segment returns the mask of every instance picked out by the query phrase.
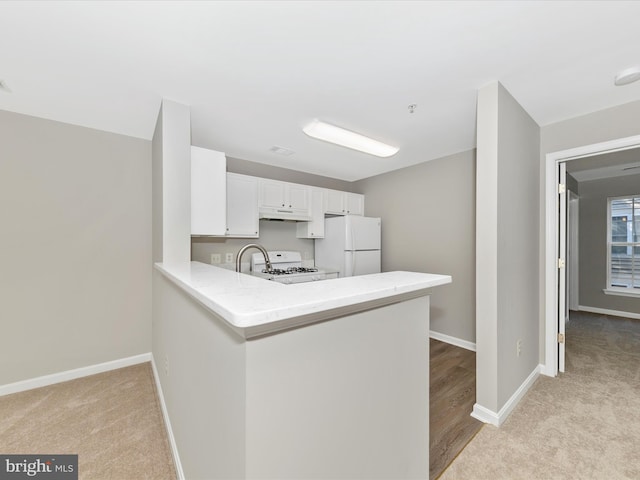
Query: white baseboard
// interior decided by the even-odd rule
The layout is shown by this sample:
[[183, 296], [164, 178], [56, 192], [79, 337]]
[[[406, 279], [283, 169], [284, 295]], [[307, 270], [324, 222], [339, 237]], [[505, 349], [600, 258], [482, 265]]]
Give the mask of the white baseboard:
[[637, 319], [640, 319], [640, 314], [631, 312], [619, 311], [587, 306], [579, 305], [579, 311], [583, 311], [592, 313], [622, 317]]
[[185, 480], [184, 472], [181, 463], [175, 438], [172, 429], [171, 424], [162, 389], [158, 373], [153, 356], [151, 360], [153, 373], [156, 385], [158, 397], [160, 402], [161, 408], [165, 423], [169, 442], [173, 457], [177, 478], [179, 480]]
[[474, 406], [471, 416], [485, 423], [493, 424], [498, 427], [502, 425], [516, 406], [533, 384], [538, 377], [543, 367], [542, 365], [538, 365], [505, 404], [497, 413], [482, 406], [477, 403]]
[[555, 371], [547, 365], [542, 365], [541, 363], [540, 368], [540, 374], [551, 377], [555, 377], [557, 376], [557, 372]]
[[475, 403], [472, 411], [471, 416], [484, 423], [491, 424], [499, 427], [499, 419], [498, 414], [482, 406], [477, 403]]
[[16, 393], [67, 381], [134, 365], [151, 361], [153, 356], [151, 352], [89, 366], [34, 378], [0, 386], [0, 396]]
[[430, 330], [429, 334], [431, 338], [456, 346], [472, 351], [476, 352], [476, 344], [471, 342], [454, 337], [444, 334]]

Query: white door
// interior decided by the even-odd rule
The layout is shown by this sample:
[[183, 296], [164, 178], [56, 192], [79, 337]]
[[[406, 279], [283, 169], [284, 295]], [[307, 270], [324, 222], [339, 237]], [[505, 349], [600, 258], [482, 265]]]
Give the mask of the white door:
[[380, 250], [369, 250], [367, 251], [345, 251], [345, 266], [343, 275], [344, 277], [351, 276], [364, 275], [376, 273], [380, 273], [381, 265]]
[[558, 217], [559, 221], [558, 230], [559, 234], [557, 243], [558, 247], [557, 251], [558, 265], [558, 308], [557, 312], [558, 342], [558, 369], [561, 373], [565, 371], [565, 334], [567, 287], [566, 249], [567, 223], [567, 204], [566, 181], [566, 162], [560, 162], [558, 170]]

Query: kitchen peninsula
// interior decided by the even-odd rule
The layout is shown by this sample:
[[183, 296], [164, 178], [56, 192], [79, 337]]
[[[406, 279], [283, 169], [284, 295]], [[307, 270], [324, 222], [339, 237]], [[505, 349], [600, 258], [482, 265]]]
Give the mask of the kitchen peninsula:
[[161, 387], [179, 459], [186, 478], [395, 478], [428, 478], [429, 289], [452, 282], [449, 276], [410, 272], [392, 272], [291, 285], [284, 285], [194, 261], [180, 266], [157, 264], [154, 273], [154, 340]]

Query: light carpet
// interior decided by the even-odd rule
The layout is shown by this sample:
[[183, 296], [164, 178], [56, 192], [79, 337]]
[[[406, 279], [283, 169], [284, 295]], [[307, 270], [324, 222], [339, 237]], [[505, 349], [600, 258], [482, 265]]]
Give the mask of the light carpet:
[[174, 480], [176, 475], [150, 363], [145, 363], [71, 381], [0, 397], [0, 454], [78, 454], [78, 467], [79, 479], [94, 480], [110, 479], [125, 480], [151, 479]]
[[440, 478], [444, 480], [461, 479], [510, 479], [640, 479], [640, 321], [572, 311], [571, 320], [567, 326], [566, 372], [555, 378], [541, 376], [501, 427], [485, 425]]

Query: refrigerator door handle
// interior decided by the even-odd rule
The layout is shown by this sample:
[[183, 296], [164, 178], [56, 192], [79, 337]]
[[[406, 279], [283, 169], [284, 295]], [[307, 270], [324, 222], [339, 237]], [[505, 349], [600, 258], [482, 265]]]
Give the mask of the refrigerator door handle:
[[356, 267], [356, 260], [357, 256], [354, 251], [353, 258], [351, 265], [351, 272], [350, 276], [354, 276], [355, 275]]
[[[355, 245], [357, 245], [357, 243], [355, 239], [355, 232], [353, 226], [353, 222], [349, 222], [350, 231], [351, 245], [349, 245], [349, 247], [352, 251], [355, 250]], [[354, 251], [352, 255], [351, 269], [350, 276], [354, 276], [355, 272], [355, 269], [356, 255]]]

